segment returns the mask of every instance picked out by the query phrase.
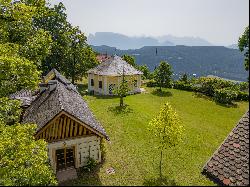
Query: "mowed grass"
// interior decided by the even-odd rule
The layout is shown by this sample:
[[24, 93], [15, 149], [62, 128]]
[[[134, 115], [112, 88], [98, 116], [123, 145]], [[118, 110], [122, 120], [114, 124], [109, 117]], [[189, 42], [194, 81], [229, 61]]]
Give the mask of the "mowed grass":
[[[164, 103], [169, 102], [178, 114], [183, 124], [185, 131], [183, 142], [175, 147], [164, 151], [163, 160], [163, 173], [165, 180], [163, 185], [216, 185], [200, 173], [204, 165], [214, 152], [220, 145], [248, 108], [248, 102], [238, 102], [236, 107], [227, 107], [218, 105], [213, 101], [190, 92], [171, 89], [164, 89], [164, 94], [160, 95], [154, 92], [154, 88], [145, 88], [149, 93], [127, 96], [124, 100], [128, 106], [125, 111], [119, 112], [116, 108], [119, 104], [119, 98], [90, 96], [84, 96], [85, 99], [97, 118], [102, 124], [110, 138], [111, 142], [105, 142], [106, 153], [105, 160], [94, 173], [85, 175], [77, 180], [71, 181], [70, 184], [77, 185], [156, 185], [159, 174], [159, 164], [160, 152], [157, 148], [156, 138], [148, 131], [148, 123], [157, 114]], [[115, 169], [115, 174], [107, 174], [105, 170], [111, 167]]]

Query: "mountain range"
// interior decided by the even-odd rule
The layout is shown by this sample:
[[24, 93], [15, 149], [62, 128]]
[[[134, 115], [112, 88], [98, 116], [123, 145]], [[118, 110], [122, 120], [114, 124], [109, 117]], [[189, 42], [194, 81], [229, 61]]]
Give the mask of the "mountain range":
[[137, 49], [121, 50], [116, 48], [103, 45], [104, 46], [91, 46], [95, 51], [104, 54], [113, 55], [115, 54], [121, 56], [125, 54], [131, 55], [135, 57], [137, 64], [142, 65], [146, 64], [152, 72], [155, 67], [159, 65], [160, 61], [166, 61], [171, 65], [174, 72], [174, 79], [178, 79], [181, 74], [186, 73], [190, 75], [196, 74], [197, 77], [202, 76], [212, 75], [217, 76], [224, 78], [229, 79], [240, 81], [246, 81], [248, 76], [248, 72], [244, 68], [244, 55], [237, 49], [232, 49], [227, 47], [221, 46], [186, 46], [182, 45], [172, 46], [145, 46], [141, 48]]
[[88, 39], [88, 44], [96, 46], [105, 45], [113, 47], [115, 47], [122, 50], [131, 49], [138, 49], [144, 46], [174, 46], [178, 45], [195, 46], [211, 46], [213, 45], [204, 39], [197, 37], [178, 37], [170, 35], [166, 35], [157, 37], [143, 37], [145, 36], [137, 37], [132, 37], [121, 34], [110, 32], [97, 32], [94, 34], [89, 34]]

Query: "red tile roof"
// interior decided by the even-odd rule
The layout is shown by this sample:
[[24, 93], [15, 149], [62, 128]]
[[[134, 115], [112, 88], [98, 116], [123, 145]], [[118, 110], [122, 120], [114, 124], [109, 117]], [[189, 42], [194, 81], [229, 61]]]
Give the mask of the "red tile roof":
[[216, 150], [214, 154], [206, 164], [203, 169], [202, 173], [212, 180], [220, 185], [239, 186], [245, 186], [249, 185], [249, 111], [244, 114], [244, 115], [236, 126], [221, 145], [218, 150]]

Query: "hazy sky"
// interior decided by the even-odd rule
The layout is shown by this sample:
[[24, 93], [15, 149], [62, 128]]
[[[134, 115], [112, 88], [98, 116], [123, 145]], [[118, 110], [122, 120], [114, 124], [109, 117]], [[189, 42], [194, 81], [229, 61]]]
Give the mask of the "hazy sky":
[[215, 45], [229, 45], [233, 43], [237, 43], [239, 36], [243, 33], [244, 29], [249, 23], [249, 0], [52, 0], [49, 2], [58, 3], [59, 1], [63, 2], [67, 9], [68, 19], [73, 25], [78, 26], [88, 36], [89, 33], [102, 32], [114, 32], [124, 34], [130, 36], [158, 36], [170, 34], [176, 36], [189, 36], [200, 37], [207, 40]]

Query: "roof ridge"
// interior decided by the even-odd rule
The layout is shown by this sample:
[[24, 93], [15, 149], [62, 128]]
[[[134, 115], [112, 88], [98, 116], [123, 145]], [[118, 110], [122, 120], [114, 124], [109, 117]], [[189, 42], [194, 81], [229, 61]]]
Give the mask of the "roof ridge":
[[[58, 97], [59, 95], [58, 99], [59, 103], [61, 109], [64, 110], [64, 108], [61, 98], [62, 97], [61, 93], [62, 95], [61, 91], [58, 91]], [[58, 85], [59, 85], [58, 82], [59, 84], [58, 80], [57, 82], [56, 85], [57, 83], [56, 87], [59, 88]], [[62, 84], [63, 84], [63, 83], [62, 82]], [[64, 84], [64, 86], [65, 86], [65, 85]]]

